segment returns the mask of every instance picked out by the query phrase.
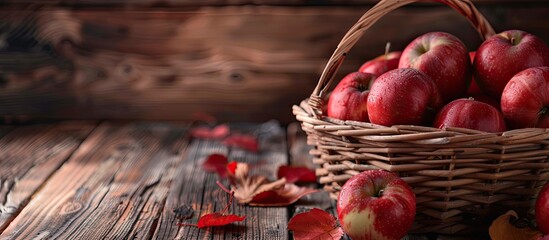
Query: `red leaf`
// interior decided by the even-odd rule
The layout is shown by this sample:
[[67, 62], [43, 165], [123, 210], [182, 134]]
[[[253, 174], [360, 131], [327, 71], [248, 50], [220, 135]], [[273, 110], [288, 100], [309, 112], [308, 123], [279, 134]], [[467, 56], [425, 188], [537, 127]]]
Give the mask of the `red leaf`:
[[246, 217], [247, 216], [240, 216], [232, 214], [225, 215], [221, 213], [217, 212], [216, 212], [204, 215], [198, 220], [197, 227], [200, 228], [212, 226], [222, 226], [227, 225], [234, 222], [239, 222], [243, 221]]
[[227, 170], [229, 173], [230, 174], [234, 176], [236, 174], [237, 164], [238, 166], [237, 162], [234, 161], [229, 163], [226, 166]]
[[230, 132], [230, 130], [228, 126], [224, 124], [221, 124], [212, 129], [211, 129], [207, 127], [197, 127], [191, 130], [191, 135], [196, 138], [211, 139], [222, 139], [227, 136]]
[[258, 152], [259, 148], [257, 140], [254, 136], [243, 134], [232, 134], [232, 135], [226, 138], [222, 143], [227, 146], [237, 147], [250, 151], [254, 152]]
[[318, 190], [310, 188], [304, 187], [300, 187], [294, 184], [288, 183], [282, 187], [274, 190], [266, 191], [254, 195], [252, 199], [249, 203], [252, 206], [287, 206], [295, 202], [304, 196], [313, 193], [318, 192]]
[[228, 160], [226, 156], [221, 154], [212, 154], [207, 157], [207, 158], [202, 165], [203, 169], [209, 172], [215, 172], [221, 177], [226, 177], [227, 171], [227, 166]]
[[288, 183], [303, 182], [316, 182], [316, 176], [314, 171], [306, 167], [300, 167], [281, 165], [278, 170], [278, 178], [286, 178], [286, 179]]
[[318, 208], [314, 208], [307, 212], [297, 214], [289, 221], [288, 225], [288, 229], [294, 232], [293, 234], [295, 240], [307, 240], [311, 239], [326, 240], [339, 240], [343, 236], [343, 232], [342, 228], [337, 226], [336, 219], [330, 214]]

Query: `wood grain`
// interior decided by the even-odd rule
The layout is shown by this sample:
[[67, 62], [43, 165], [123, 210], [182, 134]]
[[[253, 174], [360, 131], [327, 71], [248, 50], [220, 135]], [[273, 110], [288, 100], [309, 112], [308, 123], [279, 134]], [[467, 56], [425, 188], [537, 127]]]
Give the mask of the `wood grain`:
[[[276, 122], [270, 122], [262, 125], [256, 125], [252, 129], [244, 128], [245, 132], [251, 132], [259, 137], [260, 153], [252, 153], [235, 148], [226, 148], [216, 141], [200, 140], [193, 140], [189, 146], [184, 166], [180, 165], [176, 175], [181, 177], [174, 181], [163, 212], [158, 224], [158, 228], [154, 235], [153, 239], [224, 239], [228, 238], [247, 239], [288, 239], [288, 233], [286, 227], [288, 217], [286, 207], [271, 207], [265, 208], [244, 206], [233, 203], [229, 211], [234, 214], [248, 216], [244, 222], [221, 228], [200, 230], [193, 227], [177, 227], [178, 221], [173, 210], [184, 205], [192, 206], [196, 210], [194, 218], [184, 221], [186, 223], [196, 223], [199, 216], [216, 211], [220, 211], [228, 201], [226, 193], [219, 191], [219, 187], [215, 183], [218, 178], [215, 174], [207, 173], [201, 168], [201, 164], [207, 156], [214, 153], [228, 154], [230, 160], [252, 163], [254, 173], [265, 174], [273, 179], [280, 164], [287, 164], [285, 133]], [[222, 180], [223, 185], [228, 186], [227, 180]]]
[[169, 183], [176, 177], [173, 170], [182, 162], [181, 154], [185, 147], [185, 127], [177, 127], [173, 125], [159, 124], [135, 123], [125, 125], [104, 123], [91, 134], [74, 154], [50, 179], [2, 234], [2, 239], [27, 239], [32, 238], [65, 239], [124, 239], [133, 238], [144, 239], [149, 237], [156, 224], [155, 220], [159, 215], [168, 192]]
[[[48, 179], [71, 155], [84, 139], [91, 131], [95, 127], [95, 123], [81, 122], [73, 122], [69, 123], [65, 123], [46, 125], [37, 125], [13, 127], [13, 130], [0, 139], [0, 233], [5, 229], [12, 219], [16, 217], [21, 210], [25, 207], [31, 198], [43, 185]], [[9, 128], [2, 126], [0, 129], [0, 137], [2, 134], [2, 130]]]
[[[7, 31], [0, 38], [2, 53], [0, 57], [0, 116], [26, 116], [34, 118], [77, 119], [152, 119], [191, 120], [198, 114], [208, 113], [221, 121], [264, 121], [275, 118], [285, 122], [292, 121], [291, 106], [310, 95], [328, 58], [344, 34], [368, 7], [348, 7], [230, 6], [168, 11], [164, 10], [98, 9], [50, 7], [35, 11], [13, 10], [0, 10], [0, 21]], [[471, 50], [480, 43], [477, 35], [462, 16], [443, 6], [403, 8], [388, 15], [370, 29], [348, 56], [339, 76], [355, 70], [366, 60], [383, 53], [386, 42], [391, 41], [394, 50], [403, 49], [410, 40], [422, 33], [430, 31], [447, 31], [461, 38]], [[516, 27], [531, 32], [549, 42], [549, 7], [541, 5], [499, 5], [480, 8], [497, 31]]]

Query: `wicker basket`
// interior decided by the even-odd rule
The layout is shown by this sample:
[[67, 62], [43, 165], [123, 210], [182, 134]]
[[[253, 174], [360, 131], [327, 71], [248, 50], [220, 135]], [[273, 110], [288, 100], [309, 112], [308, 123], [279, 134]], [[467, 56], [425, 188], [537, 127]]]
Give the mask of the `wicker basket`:
[[[346, 54], [368, 28], [384, 15], [399, 7], [417, 1], [413, 0], [383, 0], [365, 13], [343, 38], [324, 69], [317, 86], [310, 98], [293, 107], [293, 112], [307, 134], [309, 144], [316, 146], [311, 152], [318, 167], [316, 171], [319, 181], [330, 194], [332, 198], [337, 199], [340, 188], [349, 178], [363, 171], [373, 169], [384, 169], [398, 174], [413, 187], [417, 200], [417, 213], [415, 222], [411, 232], [432, 232], [449, 234], [469, 232], [487, 231], [487, 217], [494, 216], [508, 209], [513, 209], [522, 214], [531, 214], [533, 203], [539, 189], [549, 178], [549, 129], [519, 129], [497, 134], [458, 128], [439, 129], [428, 127], [404, 125], [387, 127], [363, 122], [336, 120], [322, 115], [323, 98]], [[467, 18], [477, 30], [483, 39], [494, 34], [494, 30], [469, 0], [436, 0], [451, 7]]]

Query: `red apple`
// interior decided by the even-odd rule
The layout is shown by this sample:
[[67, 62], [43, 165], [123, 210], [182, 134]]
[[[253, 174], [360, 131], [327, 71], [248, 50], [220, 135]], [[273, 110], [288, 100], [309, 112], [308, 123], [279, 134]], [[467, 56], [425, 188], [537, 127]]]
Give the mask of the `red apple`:
[[544, 185], [544, 186], [540, 191], [538, 194], [536, 201], [535, 208], [535, 212], [537, 228], [543, 233], [546, 235], [549, 235], [549, 182]]
[[490, 105], [470, 98], [471, 99], [458, 99], [451, 102], [444, 106], [437, 115], [434, 125], [435, 127], [443, 129], [447, 127], [455, 127], [473, 129], [486, 132], [502, 132], [506, 130], [505, 122], [503, 116], [497, 109]]
[[360, 67], [359, 72], [370, 73], [379, 76], [388, 71], [398, 68], [399, 61], [401, 56], [402, 52], [398, 51], [394, 51], [377, 57], [371, 60], [366, 62]]
[[513, 76], [504, 89], [501, 98], [501, 104], [502, 112], [510, 127], [519, 128], [535, 127], [544, 128], [549, 128], [549, 67], [534, 67], [522, 71]]
[[435, 84], [427, 75], [415, 69], [409, 68], [400, 68], [390, 71], [378, 77], [372, 86], [368, 97], [367, 108], [370, 120], [372, 123], [389, 126], [401, 124], [416, 125], [420, 125], [431, 119], [442, 105], [441, 97]]
[[444, 101], [447, 102], [462, 96], [466, 93], [471, 77], [472, 70], [471, 63], [467, 48], [458, 38], [448, 33], [440, 32], [431, 32], [420, 36], [411, 42], [405, 49], [402, 54], [399, 64], [399, 68], [415, 68], [427, 74], [436, 84]]
[[375, 75], [367, 73], [354, 72], [349, 74], [342, 79], [331, 93], [328, 101], [327, 110], [327, 115], [330, 117], [345, 120], [353, 120], [357, 121], [368, 122], [367, 99], [369, 91], [368, 89], [371, 81], [375, 79]]
[[400, 239], [406, 235], [414, 220], [416, 209], [416, 200], [413, 192], [409, 185], [395, 174], [384, 170], [369, 170], [354, 176], [347, 181], [342, 187], [338, 198], [337, 207], [338, 218], [344, 231], [354, 240], [361, 240]]
[[526, 32], [518, 30], [508, 30], [493, 36], [483, 42], [476, 52], [474, 63], [474, 73], [475, 79], [483, 91], [492, 97], [499, 99], [505, 86], [514, 75], [523, 70], [532, 67], [549, 66], [549, 48], [542, 40], [535, 36]]
[[501, 112], [500, 99], [497, 99], [497, 100], [481, 93], [479, 94], [472, 94], [467, 96], [470, 97], [477, 101], [481, 102], [486, 103], [497, 109], [497, 110]]

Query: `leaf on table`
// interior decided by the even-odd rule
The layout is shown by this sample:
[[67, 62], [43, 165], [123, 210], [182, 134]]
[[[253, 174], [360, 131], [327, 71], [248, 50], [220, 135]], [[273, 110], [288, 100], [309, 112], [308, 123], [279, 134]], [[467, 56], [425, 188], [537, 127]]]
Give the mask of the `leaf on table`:
[[226, 165], [226, 166], [228, 173], [234, 175], [236, 174], [236, 170], [238, 163], [234, 161], [231, 162]]
[[[240, 204], [244, 204], [248, 203], [252, 201], [253, 197], [260, 193], [277, 189], [283, 187], [286, 182], [284, 178], [277, 180], [273, 182], [270, 182], [267, 177], [260, 175], [250, 176], [248, 175], [249, 169], [249, 164], [237, 162], [236, 164], [229, 163], [228, 168], [228, 174], [229, 180], [231, 184], [231, 191], [234, 191], [234, 196]], [[229, 166], [235, 166], [234, 170]]]
[[248, 151], [254, 152], [258, 152], [259, 150], [259, 146], [256, 137], [252, 136], [253, 135], [241, 134], [233, 134], [228, 137], [224, 139], [222, 143], [227, 146], [234, 147], [238, 147]]
[[229, 135], [230, 131], [230, 129], [227, 125], [223, 124], [220, 124], [212, 129], [207, 127], [196, 127], [191, 130], [191, 136], [195, 138], [210, 139], [222, 139]]
[[273, 190], [262, 192], [255, 195], [249, 203], [252, 206], [264, 206], [262, 207], [271, 206], [286, 206], [290, 205], [294, 203], [302, 197], [309, 194], [317, 192], [319, 190], [306, 187], [301, 187], [296, 185], [292, 183], [286, 183], [283, 187]]
[[187, 219], [192, 217], [194, 213], [194, 209], [191, 207], [187, 205], [182, 205], [174, 209], [173, 210], [174, 213], [176, 218], [180, 220]]
[[233, 214], [227, 214], [229, 209], [232, 204], [234, 197], [234, 192], [230, 192], [218, 182], [216, 183], [226, 192], [230, 194], [230, 197], [228, 202], [225, 206], [221, 211], [212, 213], [206, 214], [200, 217], [197, 224], [192, 224], [178, 223], [179, 226], [194, 226], [200, 228], [208, 227], [213, 226], [222, 226], [230, 224], [236, 222], [240, 222], [244, 220], [247, 216], [240, 216]]
[[281, 165], [278, 169], [277, 175], [279, 179], [285, 177], [288, 183], [305, 182], [316, 182], [316, 176], [315, 171], [306, 167], [299, 167], [293, 166]]
[[213, 213], [207, 214], [202, 216], [199, 220], [197, 224], [197, 228], [202, 228], [212, 226], [222, 226], [230, 224], [234, 222], [239, 222], [243, 221], [246, 217], [247, 216], [240, 216], [232, 214], [224, 214], [219, 212], [215, 212]]
[[492, 224], [489, 229], [489, 234], [492, 240], [534, 240], [538, 239], [542, 236], [541, 232], [529, 227], [519, 228], [511, 224], [510, 221], [511, 217], [518, 218], [517, 212], [513, 211], [509, 211], [495, 220], [494, 220]]
[[335, 217], [323, 210], [316, 208], [314, 208], [307, 212], [297, 214], [289, 221], [288, 225], [288, 229], [293, 232], [294, 240], [307, 240], [311, 239], [326, 240], [340, 240], [344, 233], [341, 227], [337, 225]]
[[210, 154], [206, 159], [202, 165], [203, 169], [209, 172], [214, 172], [218, 174], [222, 178], [226, 177], [227, 173], [227, 169], [228, 159], [225, 155], [219, 154]]

